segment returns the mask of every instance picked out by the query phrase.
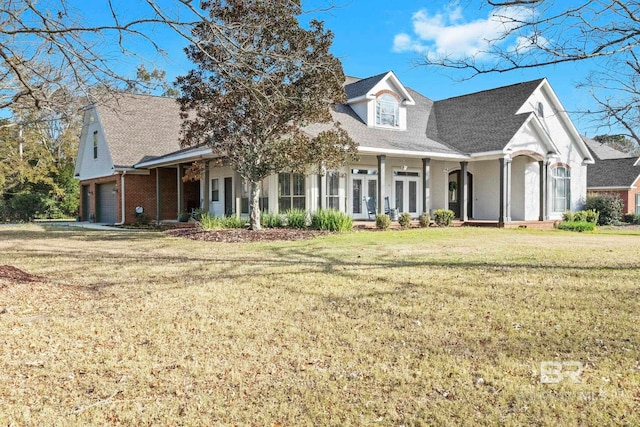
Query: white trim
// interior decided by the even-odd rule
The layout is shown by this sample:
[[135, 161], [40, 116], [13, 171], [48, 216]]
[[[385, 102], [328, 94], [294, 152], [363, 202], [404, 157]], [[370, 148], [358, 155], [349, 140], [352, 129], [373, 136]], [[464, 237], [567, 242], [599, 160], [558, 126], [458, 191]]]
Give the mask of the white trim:
[[424, 152], [404, 150], [390, 149], [384, 149], [371, 147], [367, 147], [359, 146], [357, 150], [364, 153], [379, 154], [394, 154], [403, 156], [407, 157], [422, 158], [426, 157], [438, 160], [442, 159], [444, 160], [453, 159], [464, 160], [468, 160], [471, 158], [469, 156], [461, 154], [448, 154], [429, 152]]
[[590, 191], [601, 191], [605, 190], [606, 191], [628, 191], [636, 189], [636, 187], [632, 186], [627, 187], [623, 187], [617, 186], [619, 187], [611, 186], [603, 186], [599, 187], [587, 187], [587, 192]]
[[517, 131], [516, 131], [511, 139], [504, 148], [504, 152], [508, 153], [511, 145], [512, 145], [516, 142], [515, 138], [526, 126], [530, 125], [539, 134], [540, 138], [540, 142], [549, 149], [546, 153], [538, 153], [541, 155], [546, 157], [550, 151], [558, 155], [560, 151], [550, 137], [548, 133], [543, 125], [540, 121], [536, 114], [530, 112], [528, 117]]
[[640, 166], [640, 156], [633, 165], [634, 166]]
[[174, 163], [178, 161], [195, 160], [199, 160], [205, 158], [209, 158], [213, 157], [211, 149], [207, 147], [199, 150], [168, 156], [163, 157], [138, 163], [134, 165], [134, 168], [157, 167], [169, 165]]

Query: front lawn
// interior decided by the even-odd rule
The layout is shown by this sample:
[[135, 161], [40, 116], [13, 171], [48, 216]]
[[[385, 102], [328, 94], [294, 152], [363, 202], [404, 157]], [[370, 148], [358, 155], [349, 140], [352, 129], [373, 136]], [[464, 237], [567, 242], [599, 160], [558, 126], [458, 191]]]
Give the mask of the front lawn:
[[187, 240], [156, 232], [103, 232], [35, 226], [0, 227], [0, 266], [9, 265], [39, 278], [0, 278], [0, 425], [253, 425], [257, 426], [366, 425], [640, 425], [640, 232], [572, 233], [568, 232], [462, 228], [375, 232], [363, 231], [299, 241], [228, 244]]

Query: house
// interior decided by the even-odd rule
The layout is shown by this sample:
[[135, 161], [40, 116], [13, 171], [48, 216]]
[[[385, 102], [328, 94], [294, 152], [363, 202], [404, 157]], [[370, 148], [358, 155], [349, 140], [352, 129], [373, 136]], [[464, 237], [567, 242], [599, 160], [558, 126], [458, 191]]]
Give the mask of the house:
[[[587, 165], [593, 163], [593, 157], [545, 78], [438, 101], [434, 101], [403, 85], [395, 74], [390, 71], [364, 79], [348, 78], [344, 84], [348, 102], [334, 107], [333, 116], [359, 145], [360, 160], [337, 170], [323, 170], [319, 159], [318, 173], [309, 175], [281, 172], [262, 181], [261, 207], [273, 213], [299, 207], [311, 211], [323, 208], [339, 209], [358, 219], [369, 219], [373, 213], [392, 209], [415, 216], [441, 208], [453, 210], [461, 221], [482, 220], [502, 224], [513, 221], [541, 221], [559, 219], [564, 211], [580, 209], [586, 196]], [[216, 158], [206, 146], [180, 149], [178, 107], [174, 100], [150, 96], [122, 94], [116, 103], [86, 109], [75, 173], [81, 184], [81, 218], [109, 223], [133, 222], [136, 210], [146, 212], [155, 220], [175, 219], [179, 213], [197, 207], [217, 215], [248, 214], [248, 187], [223, 158]], [[183, 182], [184, 173], [195, 161], [203, 161], [205, 166], [197, 182]], [[312, 125], [304, 130], [312, 134], [323, 131], [325, 125]]]
[[640, 158], [628, 155], [599, 142], [583, 136], [583, 139], [592, 153], [595, 163], [588, 166], [587, 192], [592, 193], [606, 193], [619, 195], [623, 201], [623, 214], [640, 214]]

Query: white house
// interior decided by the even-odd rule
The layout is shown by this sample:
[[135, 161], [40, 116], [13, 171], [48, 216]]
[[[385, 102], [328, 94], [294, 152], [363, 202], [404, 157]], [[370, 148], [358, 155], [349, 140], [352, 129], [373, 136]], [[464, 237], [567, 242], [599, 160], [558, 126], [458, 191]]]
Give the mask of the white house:
[[[322, 170], [322, 159], [318, 159], [318, 173], [305, 176], [283, 172], [263, 180], [261, 206], [272, 213], [295, 207], [312, 211], [322, 208], [334, 208], [348, 213], [355, 219], [369, 219], [373, 213], [394, 209], [414, 216], [440, 208], [452, 209], [461, 221], [479, 220], [503, 223], [514, 221], [541, 221], [560, 218], [564, 211], [580, 209], [586, 195], [587, 165], [594, 162], [590, 152], [545, 78], [438, 101], [433, 101], [403, 85], [392, 71], [364, 79], [348, 78], [345, 85], [348, 102], [334, 107], [334, 117], [359, 145], [360, 160], [337, 170]], [[179, 150], [178, 105], [164, 98], [136, 95], [123, 95], [117, 107], [94, 107], [87, 110], [76, 171], [83, 189], [83, 219], [92, 214], [100, 221], [108, 214], [109, 222], [131, 222], [136, 206], [141, 206], [155, 219], [174, 219], [178, 212], [196, 206], [217, 215], [246, 214], [248, 210], [247, 187], [224, 159], [216, 159], [206, 146]], [[105, 202], [97, 203], [97, 186], [114, 181], [114, 214], [100, 211]], [[203, 159], [207, 165], [198, 184], [184, 184], [181, 179], [186, 167]], [[92, 157], [96, 139], [110, 157], [97, 173], [98, 162]], [[137, 193], [144, 189], [145, 195], [127, 195], [127, 179], [134, 179]], [[305, 130], [312, 134], [321, 132], [325, 125], [312, 125]], [[133, 143], [136, 155], [122, 156], [123, 149], [130, 151]], [[115, 159], [127, 157], [118, 163]]]

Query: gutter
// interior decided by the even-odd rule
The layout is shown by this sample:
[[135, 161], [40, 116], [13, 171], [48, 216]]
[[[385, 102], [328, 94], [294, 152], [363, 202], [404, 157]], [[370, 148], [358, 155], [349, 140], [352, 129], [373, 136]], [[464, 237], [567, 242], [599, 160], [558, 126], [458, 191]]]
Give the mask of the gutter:
[[126, 213], [125, 206], [125, 176], [127, 172], [126, 170], [121, 172], [121, 186], [120, 190], [121, 198], [121, 221], [119, 222], [114, 224], [114, 226], [119, 226], [124, 224], [125, 220], [125, 211]]

